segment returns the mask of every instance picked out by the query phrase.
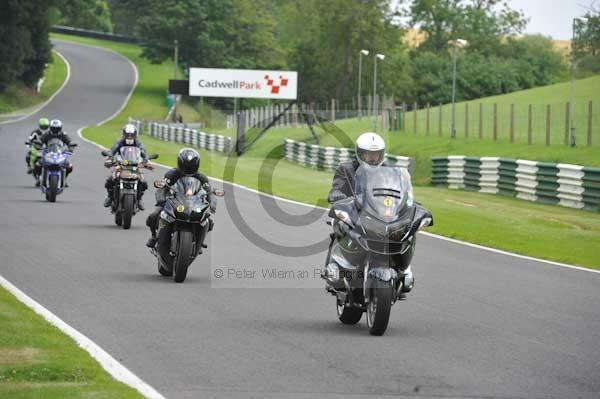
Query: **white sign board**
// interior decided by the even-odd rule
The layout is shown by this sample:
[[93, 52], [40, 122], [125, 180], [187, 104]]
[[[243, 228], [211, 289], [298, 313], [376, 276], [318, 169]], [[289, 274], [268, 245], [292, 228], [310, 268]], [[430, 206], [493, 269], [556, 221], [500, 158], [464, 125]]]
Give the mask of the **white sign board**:
[[297, 99], [297, 71], [273, 71], [205, 68], [189, 68], [189, 96], [214, 97], [262, 98], [275, 99]]

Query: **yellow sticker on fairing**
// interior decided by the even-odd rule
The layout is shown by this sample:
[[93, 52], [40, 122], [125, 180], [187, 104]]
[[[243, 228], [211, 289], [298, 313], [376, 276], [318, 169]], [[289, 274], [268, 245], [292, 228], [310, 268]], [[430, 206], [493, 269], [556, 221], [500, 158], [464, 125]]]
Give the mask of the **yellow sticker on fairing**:
[[390, 197], [386, 197], [384, 200], [384, 205], [387, 207], [391, 207], [393, 204], [393, 199]]
[[177, 206], [176, 210], [181, 213], [182, 212], [186, 209], [185, 208], [184, 206], [180, 204], [180, 205]]

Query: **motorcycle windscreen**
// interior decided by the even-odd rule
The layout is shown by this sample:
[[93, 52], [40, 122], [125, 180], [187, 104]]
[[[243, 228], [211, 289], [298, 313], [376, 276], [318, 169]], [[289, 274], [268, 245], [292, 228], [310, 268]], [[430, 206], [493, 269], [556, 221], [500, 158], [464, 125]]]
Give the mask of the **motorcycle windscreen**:
[[412, 206], [413, 202], [412, 186], [410, 180], [410, 176], [404, 168], [393, 166], [379, 166], [363, 165], [356, 171], [356, 195], [362, 206], [368, 213], [380, 220], [388, 223], [397, 220], [400, 216], [402, 210], [408, 206]]
[[54, 138], [49, 140], [46, 146], [46, 151], [52, 153], [60, 153], [64, 152], [64, 144], [61, 139]]
[[134, 146], [122, 146], [119, 151], [120, 152], [121, 162], [127, 165], [127, 164], [132, 165], [136, 165], [141, 159], [141, 151], [138, 147]]
[[176, 194], [181, 195], [185, 197], [190, 198], [196, 195], [202, 191], [202, 187], [201, 182], [197, 179], [193, 177], [189, 176], [184, 176], [177, 181], [176, 185], [172, 189]]

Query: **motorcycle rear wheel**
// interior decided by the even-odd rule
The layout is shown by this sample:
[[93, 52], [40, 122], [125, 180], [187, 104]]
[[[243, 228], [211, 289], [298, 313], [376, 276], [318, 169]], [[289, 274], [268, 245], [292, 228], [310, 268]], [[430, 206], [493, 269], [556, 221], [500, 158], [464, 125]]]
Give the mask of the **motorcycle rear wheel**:
[[351, 307], [345, 305], [341, 305], [337, 304], [337, 312], [339, 320], [344, 324], [352, 325], [358, 323], [362, 317], [363, 311], [359, 309]]

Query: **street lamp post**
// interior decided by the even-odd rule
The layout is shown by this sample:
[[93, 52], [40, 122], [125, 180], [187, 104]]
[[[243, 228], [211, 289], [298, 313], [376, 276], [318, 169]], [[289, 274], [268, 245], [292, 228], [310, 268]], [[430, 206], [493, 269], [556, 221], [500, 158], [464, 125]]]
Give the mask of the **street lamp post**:
[[362, 70], [362, 55], [368, 56], [369, 52], [370, 51], [365, 50], [361, 50], [359, 53], [359, 66], [358, 87], [358, 93], [357, 97], [358, 105], [358, 116], [360, 121], [362, 117], [362, 109], [361, 102], [362, 104], [361, 96], [361, 92]]
[[374, 70], [373, 93], [373, 98], [372, 102], [373, 112], [373, 121], [374, 131], [377, 131], [377, 116], [376, 105], [379, 105], [376, 103], [377, 93], [377, 60], [384, 60], [385, 56], [385, 55], [381, 54], [377, 54], [374, 58]]
[[569, 145], [575, 148], [576, 144], [576, 127], [574, 123], [575, 117], [575, 109], [574, 105], [575, 99], [575, 79], [576, 59], [575, 48], [574, 44], [576, 36], [576, 25], [577, 21], [585, 22], [588, 18], [583, 17], [579, 18], [574, 18], [572, 22], [572, 29], [571, 52], [571, 74], [570, 91], [569, 114]]
[[450, 43], [453, 45], [453, 62], [452, 85], [452, 119], [451, 134], [451, 138], [456, 138], [456, 123], [455, 125], [456, 117], [455, 111], [456, 89], [456, 77], [457, 55], [457, 48], [463, 48], [469, 43], [465, 40], [461, 39], [458, 39]]

